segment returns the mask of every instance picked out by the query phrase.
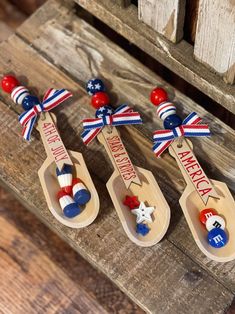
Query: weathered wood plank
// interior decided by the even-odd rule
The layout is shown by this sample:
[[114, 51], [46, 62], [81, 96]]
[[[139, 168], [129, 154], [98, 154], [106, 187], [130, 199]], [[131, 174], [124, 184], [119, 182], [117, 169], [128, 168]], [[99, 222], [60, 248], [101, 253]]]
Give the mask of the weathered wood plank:
[[221, 75], [227, 83], [233, 84], [235, 77], [235, 2], [230, 0], [225, 0], [221, 1], [215, 0], [200, 0], [199, 3], [198, 19], [196, 33], [194, 52], [194, 55], [197, 60], [209, 66]]
[[[15, 194], [24, 204], [90, 262], [101, 270], [135, 301], [146, 310], [155, 313], [170, 313], [174, 312], [187, 313], [197, 310], [198, 314], [211, 312], [220, 313], [232, 302], [233, 294], [166, 239], [154, 247], [145, 249], [136, 246], [128, 240], [124, 234], [106, 191], [104, 182], [108, 179], [112, 171], [102, 147], [95, 142], [90, 150], [83, 146], [79, 137], [81, 129], [80, 119], [93, 114], [93, 110], [87, 105], [89, 99], [74, 81], [63, 73], [41, 56], [31, 47], [14, 36], [9, 39], [7, 43], [0, 45], [0, 72], [10, 68], [15, 69], [15, 75], [24, 74], [30, 86], [37, 86], [39, 95], [52, 84], [56, 87], [65, 86], [74, 92], [75, 98], [58, 110], [58, 119], [62, 136], [66, 145], [70, 149], [79, 150], [83, 152], [96, 184], [101, 200], [101, 212], [95, 223], [82, 230], [71, 230], [61, 225], [55, 220], [47, 209], [37, 176], [37, 170], [46, 156], [36, 131], [33, 132], [33, 141], [29, 144], [22, 144], [19, 126], [16, 122], [17, 116], [13, 110], [8, 108], [4, 103], [0, 102], [0, 117], [2, 128], [2, 144], [0, 148], [0, 178]], [[169, 179], [160, 167], [154, 163], [155, 174], [163, 174], [160, 183], [163, 187], [169, 184]], [[149, 147], [147, 157], [141, 156], [140, 162], [148, 167], [148, 159], [152, 153]], [[175, 189], [171, 187], [167, 190], [176, 203], [178, 193]], [[133, 158], [135, 148], [130, 146], [132, 141], [124, 134], [124, 139], [128, 141], [131, 154]], [[73, 23], [70, 16], [61, 14], [61, 18], [67, 16], [66, 23]], [[169, 165], [169, 172], [178, 173], [177, 169]], [[135, 68], [135, 64], [126, 64], [130, 71]], [[1, 98], [10, 103], [10, 99], [3, 93]], [[91, 39], [86, 49], [93, 51]], [[52, 9], [49, 2], [45, 8], [45, 12]], [[147, 97], [142, 97], [137, 102], [147, 101]], [[133, 161], [137, 162], [139, 157], [136, 152]], [[139, 78], [140, 87], [144, 82], [143, 78]], [[164, 158], [163, 165], [168, 163], [168, 158]], [[81, 65], [76, 66], [76, 61], [74, 67], [78, 70]], [[133, 127], [133, 133], [140, 134]], [[70, 60], [78, 60], [70, 55]], [[128, 80], [123, 79], [123, 87]], [[66, 32], [71, 27], [67, 24]], [[57, 44], [55, 39], [54, 45], [56, 49]], [[82, 23], [84, 29], [88, 26]], [[120, 53], [117, 48], [117, 58]], [[130, 79], [130, 85], [135, 83]], [[141, 134], [142, 141], [146, 141]], [[126, 63], [125, 57], [122, 62]], [[104, 65], [104, 60], [100, 61]], [[6, 146], [8, 152], [6, 156]]]
[[159, 0], [138, 0], [138, 13], [139, 19], [161, 34], [169, 40], [175, 43], [181, 40], [183, 36], [183, 32], [185, 11], [185, 0], [163, 0], [165, 1]]
[[[174, 94], [179, 112], [184, 116], [191, 111], [195, 110], [208, 122], [214, 135], [211, 139], [197, 140], [195, 150], [207, 172], [212, 178], [224, 181], [234, 190], [234, 154], [235, 150], [234, 139], [234, 131], [186, 97], [166, 85], [162, 80], [125, 53], [86, 23], [78, 19], [70, 19], [70, 23], [65, 17], [68, 11], [56, 10], [56, 5], [53, 9], [56, 17], [46, 22], [49, 10], [39, 11], [36, 18], [24, 24], [19, 33], [41, 51], [51, 60], [62, 68], [84, 86], [84, 82], [93, 76], [98, 75], [107, 80], [108, 87], [112, 81], [112, 100], [122, 102], [128, 100], [136, 106], [144, 114], [146, 126], [153, 130], [153, 109], [149, 105], [148, 95], [153, 85], [165, 85], [173, 100]], [[196, 248], [193, 240], [189, 233], [178, 204], [179, 197], [183, 190], [184, 184], [173, 159], [165, 155], [161, 162], [157, 160], [151, 152], [150, 133], [146, 133], [146, 138], [141, 134], [137, 137], [136, 130], [128, 129], [136, 140], [136, 144], [143, 153], [136, 158], [136, 149], [129, 145], [133, 159], [138, 165], [142, 166], [147, 164], [158, 179], [160, 173], [165, 183], [161, 186], [172, 208], [175, 208], [173, 219], [177, 227], [169, 234], [169, 239], [195, 259], [215, 275], [230, 288], [235, 292], [235, 272], [230, 270], [234, 268], [234, 262], [226, 264], [227, 271], [224, 272], [224, 265], [212, 262], [205, 258], [200, 251]], [[48, 42], [53, 42], [55, 47], [61, 46], [55, 55], [53, 46], [48, 46]], [[161, 128], [161, 121], [155, 119], [155, 128]], [[76, 67], [69, 60], [76, 60]], [[173, 184], [169, 186], [169, 180]], [[104, 41], [106, 46], [104, 50]]]
[[1, 230], [0, 247], [0, 278], [2, 283], [0, 289], [0, 313], [57, 313], [115, 313], [120, 310], [127, 310], [127, 314], [133, 312], [139, 314], [144, 313], [137, 306], [128, 299], [125, 295], [100, 273], [96, 271], [93, 267], [82, 258], [63, 241], [45, 226], [33, 215], [26, 210], [15, 198], [0, 187], [0, 199], [1, 203], [0, 212], [0, 226]]
[[176, 45], [168, 41], [144, 24], [139, 22], [137, 14], [137, 9], [135, 5], [130, 5], [127, 9], [122, 9], [118, 6], [114, 4], [111, 5], [109, 0], [74, 0], [80, 5], [123, 36], [168, 68], [204, 93], [206, 94], [231, 112], [235, 113], [235, 108], [234, 104], [235, 100], [235, 88], [227, 84], [217, 75], [198, 62], [195, 62], [193, 55], [193, 47], [183, 40]]
[[131, 4], [131, 0], [111, 0], [112, 2], [117, 4], [125, 8], [126, 7], [130, 5]]

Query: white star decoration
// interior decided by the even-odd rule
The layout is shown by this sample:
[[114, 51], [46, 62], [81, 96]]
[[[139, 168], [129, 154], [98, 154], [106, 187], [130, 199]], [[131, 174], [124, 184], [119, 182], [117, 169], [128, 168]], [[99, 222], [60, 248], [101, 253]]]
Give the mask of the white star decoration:
[[95, 87], [98, 91], [101, 87], [101, 86], [98, 82], [96, 85], [95, 83]]
[[89, 82], [87, 86], [90, 90], [91, 89], [93, 85], [92, 82]]
[[130, 211], [137, 216], [137, 218], [136, 220], [138, 224], [144, 221], [152, 222], [151, 214], [152, 214], [155, 209], [154, 207], [146, 207], [144, 203], [145, 202], [141, 202], [138, 208], [137, 208]]
[[112, 114], [112, 110], [111, 109], [107, 109], [107, 113], [110, 114]]

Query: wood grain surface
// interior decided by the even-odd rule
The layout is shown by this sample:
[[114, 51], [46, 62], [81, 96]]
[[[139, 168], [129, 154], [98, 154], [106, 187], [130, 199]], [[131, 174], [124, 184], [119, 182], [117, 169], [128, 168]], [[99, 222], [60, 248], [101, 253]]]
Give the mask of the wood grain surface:
[[183, 32], [185, 11], [185, 6], [186, 0], [165, 0], [163, 1], [159, 0], [138, 0], [138, 15], [140, 20], [161, 34], [169, 40], [175, 43], [181, 40], [183, 36]]
[[195, 58], [209, 66], [221, 75], [227, 83], [233, 84], [235, 77], [235, 2], [230, 0], [216, 1], [218, 0], [200, 0], [199, 2], [197, 27], [196, 32], [194, 52]]
[[147, 127], [151, 130], [162, 127], [154, 113], [154, 108], [149, 105], [148, 95], [154, 85], [162, 85], [168, 90], [171, 98], [175, 100], [179, 113], [184, 116], [193, 110], [197, 111], [211, 127], [214, 136], [210, 139], [195, 140], [195, 152], [210, 177], [225, 181], [234, 191], [234, 157], [235, 147], [234, 140], [235, 136], [234, 131], [189, 99], [166, 84], [158, 77], [74, 14], [72, 2], [49, 1], [19, 29], [18, 33], [0, 46], [0, 72], [12, 71], [36, 93], [41, 95], [49, 87], [66, 87], [74, 93], [74, 98], [57, 110], [59, 129], [67, 149], [77, 150], [83, 153], [100, 195], [101, 203], [100, 213], [95, 223], [83, 230], [71, 230], [59, 224], [49, 213], [37, 177], [37, 171], [46, 156], [37, 132], [33, 131], [33, 141], [27, 144], [23, 143], [20, 133], [20, 127], [17, 123], [17, 112], [21, 111], [19, 107], [14, 107], [8, 95], [1, 93], [0, 116], [2, 127], [2, 144], [0, 148], [0, 178], [26, 206], [84, 257], [103, 272], [148, 313], [223, 313], [231, 304], [235, 291], [234, 261], [224, 265], [210, 261], [198, 249], [191, 236], [178, 204], [178, 199], [184, 188], [184, 183], [173, 159], [166, 154], [161, 160], [156, 160], [151, 150], [151, 132], [144, 127], [121, 128], [122, 138], [134, 163], [152, 171], [167, 199], [172, 210], [172, 219], [170, 228], [164, 240], [158, 245], [145, 249], [137, 247], [128, 240], [123, 231], [104, 185], [112, 173], [112, 168], [101, 145], [95, 142], [88, 149], [82, 145], [80, 137], [82, 118], [94, 116], [94, 112], [88, 104], [90, 100], [83, 88], [86, 80], [97, 75], [104, 79], [110, 93], [113, 105], [128, 102], [142, 112]]
[[35, 216], [30, 213], [11, 195], [0, 187], [0, 225], [1, 229], [0, 250], [0, 312], [6, 314], [60, 313], [144, 313], [134, 304], [117, 288], [103, 275], [92, 267], [63, 241], [40, 222]]
[[193, 54], [193, 46], [183, 40], [182, 40], [176, 45], [167, 40], [145, 24], [139, 22], [138, 17], [137, 8], [135, 5], [131, 5], [127, 8], [123, 9], [108, 0], [75, 0], [77, 3], [110, 27], [151, 56], [175, 73], [207, 95], [233, 113], [235, 113], [235, 108], [234, 104], [235, 100], [235, 87], [225, 83], [221, 77], [213, 72], [207, 69], [204, 65], [199, 62], [195, 61]]

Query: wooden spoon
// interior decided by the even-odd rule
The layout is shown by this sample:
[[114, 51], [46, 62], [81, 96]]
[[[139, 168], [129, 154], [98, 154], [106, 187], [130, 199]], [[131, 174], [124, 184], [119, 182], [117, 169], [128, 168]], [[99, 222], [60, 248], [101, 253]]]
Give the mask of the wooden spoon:
[[[104, 146], [114, 167], [114, 171], [106, 185], [117, 212], [120, 220], [125, 231], [130, 240], [140, 246], [146, 247], [151, 246], [159, 242], [165, 234], [168, 228], [170, 219], [170, 209], [152, 173], [145, 169], [133, 166], [127, 152], [116, 128], [114, 127], [105, 126], [99, 134], [98, 139]], [[146, 206], [153, 206], [155, 209], [152, 214], [153, 223], [149, 224], [151, 230], [144, 237], [136, 232], [136, 216], [132, 214], [128, 207], [123, 204], [126, 195], [137, 195], [140, 201], [144, 201]], [[128, 165], [128, 170], [124, 167], [122, 161], [125, 160], [125, 165]]]
[[[99, 198], [96, 190], [87, 168], [85, 162], [81, 153], [66, 150], [56, 127], [56, 118], [54, 114], [48, 112], [41, 114], [38, 120], [37, 128], [40, 133], [47, 155], [46, 159], [38, 172], [39, 177], [49, 209], [56, 219], [66, 226], [73, 228], [80, 228], [85, 227], [92, 223], [98, 214], [99, 208]], [[80, 214], [73, 218], [68, 218], [64, 216], [61, 207], [57, 198], [57, 194], [60, 188], [56, 174], [56, 168], [57, 166], [61, 167], [65, 163], [73, 166], [73, 178], [79, 177], [84, 183], [91, 194], [91, 199], [84, 207]], [[54, 141], [49, 140], [48, 134], [52, 129]], [[63, 158], [61, 161], [58, 159]]]
[[[222, 182], [214, 180], [209, 180], [204, 173], [206, 180], [209, 181], [214, 191], [210, 191], [211, 195], [207, 199], [203, 199], [194, 184], [188, 172], [182, 157], [185, 152], [189, 152], [188, 156], [192, 156], [193, 164], [198, 164], [197, 169], [202, 169], [198, 161], [192, 151], [192, 144], [188, 139], [184, 139], [180, 146], [176, 140], [170, 145], [169, 150], [170, 154], [175, 158], [185, 180], [187, 185], [179, 201], [189, 227], [196, 243], [202, 252], [211, 259], [220, 262], [227, 262], [235, 259], [235, 230], [234, 226], [235, 220], [235, 202], [226, 184]], [[214, 208], [220, 216], [224, 218], [226, 222], [226, 228], [228, 235], [228, 242], [223, 248], [215, 248], [210, 245], [207, 240], [207, 234], [208, 232], [199, 219], [199, 213], [205, 206], [205, 201], [208, 208]], [[208, 188], [208, 185], [201, 188]]]

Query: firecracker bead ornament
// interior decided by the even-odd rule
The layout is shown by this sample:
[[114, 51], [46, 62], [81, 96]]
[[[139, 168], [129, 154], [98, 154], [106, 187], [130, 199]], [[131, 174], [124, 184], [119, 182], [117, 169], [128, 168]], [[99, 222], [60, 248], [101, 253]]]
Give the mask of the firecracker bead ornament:
[[67, 194], [71, 194], [72, 192], [72, 182], [73, 178], [72, 173], [72, 166], [70, 165], [64, 165], [63, 169], [61, 170], [59, 170], [57, 166], [56, 171], [56, 173], [59, 184], [63, 191], [64, 190]]
[[78, 205], [73, 199], [70, 195], [63, 190], [60, 190], [58, 193], [57, 197], [64, 214], [66, 218], [73, 218], [80, 214], [81, 210]]
[[89, 202], [90, 198], [91, 200], [91, 195], [90, 193], [84, 184], [79, 178], [74, 178], [72, 182], [72, 188], [73, 198], [75, 202], [79, 205], [84, 205]]
[[103, 81], [98, 78], [94, 78], [94, 79], [89, 80], [86, 85], [86, 89], [88, 94], [91, 96], [99, 92], [103, 92], [105, 91], [105, 87]]

